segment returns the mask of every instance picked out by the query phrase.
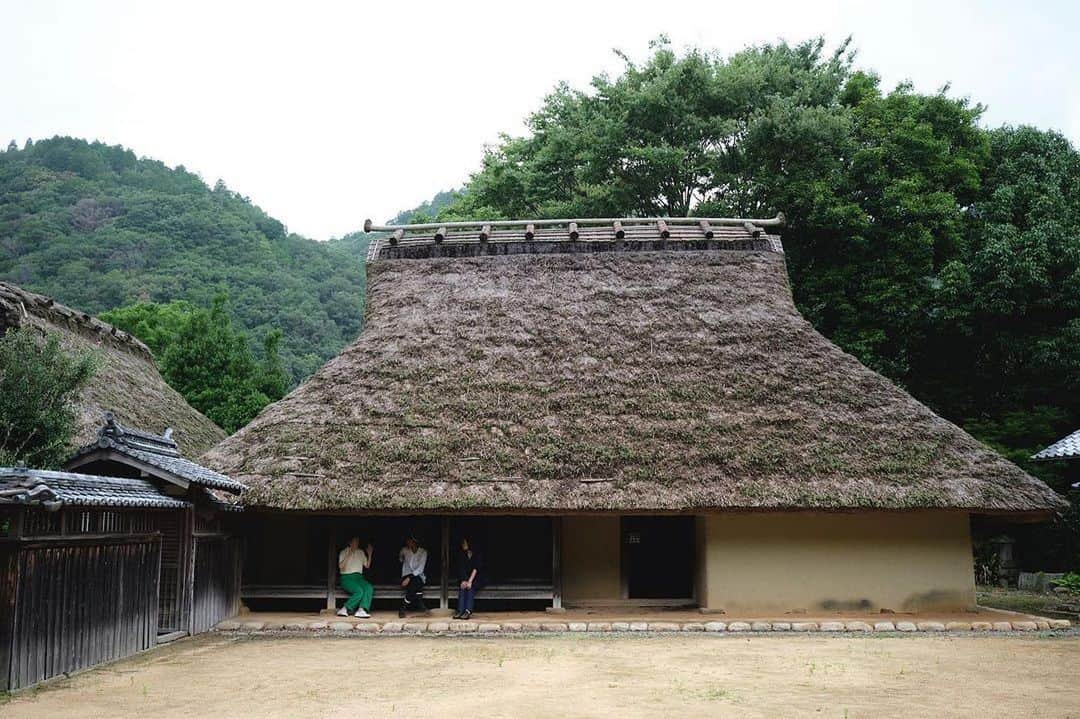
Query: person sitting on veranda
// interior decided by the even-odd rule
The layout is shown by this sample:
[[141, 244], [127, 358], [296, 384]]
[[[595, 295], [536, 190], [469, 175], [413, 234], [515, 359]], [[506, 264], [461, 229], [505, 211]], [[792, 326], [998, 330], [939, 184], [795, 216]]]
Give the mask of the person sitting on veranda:
[[468, 620], [472, 616], [475, 598], [477, 591], [482, 588], [484, 582], [483, 567], [483, 560], [479, 551], [471, 545], [468, 537], [462, 537], [456, 564], [456, 574], [459, 585], [459, 591], [457, 605], [457, 612], [452, 618]]
[[368, 543], [365, 550], [360, 549], [358, 537], [352, 537], [348, 546], [339, 553], [338, 565], [340, 573], [340, 582], [343, 589], [350, 595], [344, 606], [337, 612], [338, 616], [346, 616], [354, 610], [357, 618], [371, 618], [369, 613], [373, 597], [373, 586], [364, 576], [364, 570], [370, 568], [373, 555], [373, 545]]
[[415, 535], [410, 535], [405, 544], [399, 552], [399, 559], [401, 563], [401, 586], [403, 590], [403, 602], [399, 610], [399, 617], [405, 617], [407, 612], [411, 611], [428, 612], [423, 597], [423, 591], [426, 581], [425, 569], [428, 555]]

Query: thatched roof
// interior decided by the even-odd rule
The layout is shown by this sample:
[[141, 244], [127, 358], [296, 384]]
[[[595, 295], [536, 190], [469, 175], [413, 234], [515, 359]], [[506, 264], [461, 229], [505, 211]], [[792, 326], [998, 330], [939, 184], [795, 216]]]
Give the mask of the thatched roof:
[[658, 511], [736, 509], [946, 508], [979, 511], [1045, 512], [1063, 505], [1054, 492], [833, 345], [800, 316], [793, 303], [778, 237], [768, 235], [766, 249], [621, 251], [608, 246], [565, 253], [507, 254], [489, 249], [479, 255], [421, 259], [377, 259], [368, 266], [368, 315], [362, 336], [296, 390], [202, 457], [205, 463], [248, 485], [244, 504], [283, 509], [615, 511]]
[[225, 433], [210, 420], [188, 405], [181, 395], [166, 384], [157, 369], [150, 351], [143, 343], [125, 332], [86, 314], [57, 303], [47, 297], [29, 292], [9, 283], [0, 282], [0, 334], [10, 327], [29, 326], [58, 335], [63, 347], [75, 351], [95, 351], [101, 359], [101, 365], [79, 402], [80, 428], [72, 449], [94, 441], [106, 411], [114, 411], [117, 417], [126, 424], [159, 432], [171, 427], [177, 442], [187, 455], [198, 455], [225, 437]]

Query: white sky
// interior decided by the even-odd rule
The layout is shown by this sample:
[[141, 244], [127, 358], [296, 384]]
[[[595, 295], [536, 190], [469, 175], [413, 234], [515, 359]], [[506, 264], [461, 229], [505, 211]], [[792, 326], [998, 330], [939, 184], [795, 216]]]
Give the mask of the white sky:
[[907, 77], [925, 92], [951, 81], [953, 92], [989, 105], [986, 124], [1025, 123], [1058, 130], [1080, 145], [1080, 2], [893, 2], [880, 6], [850, 1], [744, 2], [705, 1], [537, 2], [269, 2], [0, 0], [0, 140], [38, 138], [61, 134], [101, 140], [199, 173], [210, 185], [219, 177], [298, 233], [322, 240], [360, 228], [366, 216], [381, 222], [444, 189], [459, 186], [478, 165], [484, 144], [496, 141], [500, 132], [521, 133], [523, 119], [560, 79], [583, 87], [596, 72], [620, 70], [612, 47], [641, 59], [651, 38], [666, 32], [677, 46], [696, 45], [729, 53], [748, 45], [784, 38], [792, 42], [822, 34], [834, 45], [853, 33], [860, 65], [878, 70], [888, 88]]

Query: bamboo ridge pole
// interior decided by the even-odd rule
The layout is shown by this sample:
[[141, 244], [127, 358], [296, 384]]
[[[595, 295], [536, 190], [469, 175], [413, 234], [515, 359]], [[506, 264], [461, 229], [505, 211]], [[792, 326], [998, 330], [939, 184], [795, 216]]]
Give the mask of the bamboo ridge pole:
[[505, 228], [526, 228], [526, 232], [535, 232], [535, 227], [560, 226], [567, 226], [571, 223], [581, 226], [614, 225], [618, 223], [620, 227], [639, 225], [655, 225], [661, 221], [670, 226], [696, 225], [700, 227], [702, 222], [710, 225], [745, 226], [749, 224], [758, 228], [784, 226], [786, 219], [783, 213], [778, 213], [775, 217], [755, 219], [741, 218], [656, 217], [599, 218], [515, 220], [485, 220], [393, 225], [375, 225], [370, 219], [364, 222], [364, 232], [428, 231], [433, 230], [470, 229], [488, 227], [492, 229]]

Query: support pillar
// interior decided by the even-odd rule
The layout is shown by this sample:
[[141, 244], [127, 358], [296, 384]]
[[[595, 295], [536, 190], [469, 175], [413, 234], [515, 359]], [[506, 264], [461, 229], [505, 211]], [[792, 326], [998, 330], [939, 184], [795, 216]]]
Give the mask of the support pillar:
[[327, 526], [328, 531], [327, 582], [327, 601], [326, 608], [329, 613], [333, 613], [336, 609], [336, 581], [337, 566], [335, 554], [335, 550], [334, 533], [328, 521]]
[[562, 517], [553, 517], [551, 521], [552, 543], [552, 604], [550, 612], [563, 612], [562, 601]]
[[443, 516], [441, 521], [440, 584], [440, 593], [439, 606], [441, 610], [449, 611], [449, 584], [450, 562], [450, 520], [448, 516]]

